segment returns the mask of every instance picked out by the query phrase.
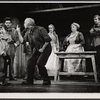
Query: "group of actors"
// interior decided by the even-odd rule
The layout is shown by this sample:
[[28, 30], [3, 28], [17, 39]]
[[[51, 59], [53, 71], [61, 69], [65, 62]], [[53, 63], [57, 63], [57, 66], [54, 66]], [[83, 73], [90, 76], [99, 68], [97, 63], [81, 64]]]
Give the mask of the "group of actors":
[[[1, 77], [2, 84], [0, 85], [7, 85], [9, 84], [6, 79], [7, 75], [7, 68], [9, 65], [9, 80], [15, 80], [15, 78], [13, 76], [13, 69], [14, 63], [16, 56], [16, 50], [19, 45], [22, 44], [24, 45], [24, 52], [26, 55], [27, 61], [27, 75], [26, 80], [21, 83], [23, 85], [30, 85], [34, 84], [34, 77], [35, 67], [37, 66], [39, 70], [39, 74], [40, 74], [43, 80], [43, 85], [51, 85], [50, 77], [49, 76], [57, 74], [57, 73], [60, 68], [59, 66], [60, 62], [55, 52], [60, 52], [59, 40], [58, 36], [55, 31], [55, 26], [52, 24], [48, 25], [49, 33], [44, 27], [38, 26], [35, 24], [35, 20], [32, 18], [26, 18], [24, 22], [24, 26], [25, 28], [22, 32], [17, 24], [16, 28], [12, 28], [12, 22], [11, 18], [7, 17], [6, 17], [3, 24], [2, 22], [0, 25], [0, 58], [1, 56], [4, 62], [4, 67], [2, 70], [2, 79]], [[84, 48], [85, 40], [83, 34], [79, 31], [80, 25], [77, 23], [73, 22], [71, 25], [71, 33], [65, 37], [64, 41], [63, 42], [63, 48], [64, 52], [84, 52]], [[93, 19], [94, 19], [94, 26], [91, 28], [90, 33], [93, 38], [91, 45], [95, 47], [95, 50], [97, 51], [96, 60], [97, 68], [99, 75], [100, 73], [100, 65], [99, 61], [100, 57], [100, 17], [99, 15], [95, 15]], [[63, 71], [66, 71], [70, 73], [75, 72], [85, 72], [86, 70], [86, 68], [85, 59], [66, 59], [65, 58], [64, 63]]]

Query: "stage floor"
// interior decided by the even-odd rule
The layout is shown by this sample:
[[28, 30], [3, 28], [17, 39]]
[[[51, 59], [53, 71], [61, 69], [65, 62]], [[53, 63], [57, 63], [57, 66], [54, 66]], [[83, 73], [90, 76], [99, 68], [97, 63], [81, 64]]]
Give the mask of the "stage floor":
[[17, 81], [7, 81], [12, 84], [8, 86], [0, 86], [0, 93], [21, 93], [19, 92], [24, 93], [44, 93], [42, 92], [49, 93], [99, 93], [100, 91], [100, 81], [97, 83], [95, 83], [93, 77], [92, 79], [86, 78], [88, 79], [84, 79], [78, 80], [80, 79], [73, 79], [75, 80], [67, 78], [65, 79], [63, 79], [59, 81], [55, 81], [53, 80], [51, 81], [51, 85], [49, 86], [43, 86], [42, 84], [42, 80], [36, 80], [34, 81], [34, 85], [29, 86], [27, 85], [21, 85], [21, 81], [22, 83], [23, 79], [17, 79]]

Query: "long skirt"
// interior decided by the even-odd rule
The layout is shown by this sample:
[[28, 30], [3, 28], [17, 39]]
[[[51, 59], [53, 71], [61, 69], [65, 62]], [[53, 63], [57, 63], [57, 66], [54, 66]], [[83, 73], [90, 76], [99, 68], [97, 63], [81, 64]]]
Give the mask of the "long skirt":
[[53, 76], [56, 75], [60, 67], [60, 63], [59, 59], [55, 53], [53, 52], [57, 50], [56, 49], [55, 45], [52, 45], [52, 51], [45, 66], [47, 70], [49, 76]]
[[[73, 72], [85, 72], [86, 71], [85, 60], [86, 59], [65, 59], [64, 62], [64, 67], [63, 71], [66, 71], [70, 73]], [[74, 45], [69, 45], [66, 51], [64, 52], [84, 52], [84, 48], [80, 45], [80, 46], [77, 44], [72, 44]]]

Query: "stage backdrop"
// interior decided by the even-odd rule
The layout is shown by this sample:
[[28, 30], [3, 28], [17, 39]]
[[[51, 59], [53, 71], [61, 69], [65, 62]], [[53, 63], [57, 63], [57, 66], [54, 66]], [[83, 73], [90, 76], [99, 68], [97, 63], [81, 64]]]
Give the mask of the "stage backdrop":
[[23, 45], [21, 43], [20, 45], [17, 49], [17, 51], [16, 56], [17, 54], [15, 63], [14, 68], [14, 75], [18, 77], [24, 77], [26, 68], [26, 62], [25, 57], [25, 53], [23, 53]]

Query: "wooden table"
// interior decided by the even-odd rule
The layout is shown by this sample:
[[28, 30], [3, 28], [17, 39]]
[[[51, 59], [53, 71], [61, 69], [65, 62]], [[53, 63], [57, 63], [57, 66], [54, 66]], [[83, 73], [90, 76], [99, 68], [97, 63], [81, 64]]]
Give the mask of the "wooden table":
[[55, 52], [56, 55], [57, 53], [58, 58], [61, 59], [80, 59], [81, 58], [82, 59], [91, 58], [93, 70], [93, 72], [76, 72], [72, 73], [62, 72], [58, 72], [58, 74], [55, 79], [56, 80], [58, 76], [58, 80], [59, 78], [59, 76], [62, 75], [94, 75], [95, 82], [97, 83], [98, 82], [97, 77], [96, 65], [95, 58], [96, 51], [86, 51], [84, 52], [67, 52], [69, 53], [63, 52]]

